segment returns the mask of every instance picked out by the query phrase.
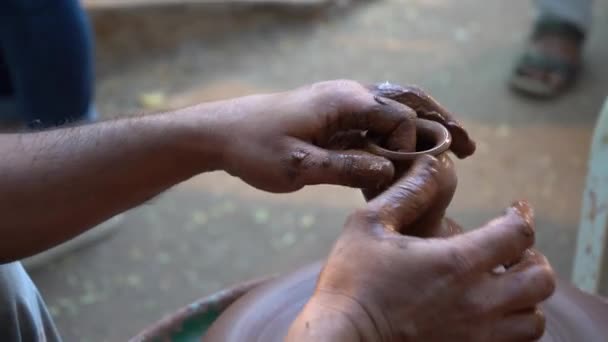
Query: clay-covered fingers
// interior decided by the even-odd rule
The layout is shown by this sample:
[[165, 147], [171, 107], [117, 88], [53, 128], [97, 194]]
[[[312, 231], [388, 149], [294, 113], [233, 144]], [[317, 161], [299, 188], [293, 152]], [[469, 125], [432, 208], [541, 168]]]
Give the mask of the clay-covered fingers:
[[543, 312], [539, 309], [532, 309], [532, 310], [507, 316], [497, 322], [492, 332], [492, 335], [489, 341], [503, 342], [514, 341], [537, 341], [543, 336], [545, 329], [545, 318]]
[[533, 211], [527, 202], [519, 201], [508, 209], [504, 215], [491, 221], [484, 226], [475, 230], [448, 239], [442, 248], [454, 271], [466, 274], [489, 272], [498, 266], [507, 264], [521, 257], [524, 252], [534, 244], [535, 234], [533, 226]]
[[494, 306], [502, 312], [519, 312], [537, 305], [551, 296], [555, 290], [556, 282], [554, 272], [545, 256], [534, 250], [527, 250], [522, 259], [518, 264], [510, 268], [505, 272], [487, 279], [483, 285], [489, 293], [496, 293], [492, 300]]
[[437, 159], [427, 155], [417, 159], [410, 170], [396, 182], [380, 195], [368, 203], [367, 209], [375, 213], [385, 226], [400, 233], [407, 233], [406, 228], [415, 221], [434, 203], [435, 198], [439, 191], [439, 183], [437, 178], [439, 165]]
[[[413, 121], [407, 121], [400, 124], [386, 137], [386, 136], [381, 139], [377, 139], [379, 144], [392, 151], [413, 152], [416, 150], [416, 146], [417, 138], [415, 124]], [[412, 164], [410, 161], [402, 161], [400, 162], [394, 162], [396, 169], [396, 177], [401, 177]], [[385, 189], [381, 188], [367, 188], [363, 190], [364, 198], [369, 201], [379, 195]]]
[[[399, 136], [401, 140], [407, 139], [408, 143], [415, 142], [416, 130], [415, 122], [416, 114], [412, 109], [398, 102], [388, 99], [382, 99], [376, 96], [370, 95], [372, 103], [363, 103], [357, 108], [351, 108], [353, 110], [339, 111], [335, 128], [339, 131], [354, 129], [366, 131], [373, 135], [387, 138], [392, 135], [395, 130], [399, 129]], [[365, 102], [371, 102], [368, 98]]]
[[399, 126], [405, 126], [409, 127], [404, 136], [415, 138], [415, 123], [416, 113], [410, 108], [396, 101], [375, 96], [372, 92], [358, 82], [347, 80], [338, 80], [314, 84], [310, 89], [312, 96], [307, 96], [307, 101], [313, 103], [313, 112], [322, 114], [323, 119], [321, 125], [329, 140], [335, 133], [351, 130], [367, 131], [374, 136], [387, 137]]
[[421, 89], [415, 86], [402, 86], [386, 82], [368, 87], [372, 93], [380, 97], [391, 99], [406, 105], [414, 110], [418, 117], [431, 120], [436, 121], [444, 125], [450, 132], [453, 140], [451, 146], [453, 153], [460, 158], [465, 158], [475, 153], [476, 145], [462, 125], [457, 121], [453, 114], [446, 109], [434, 99]]
[[[415, 228], [408, 232], [408, 234], [424, 238], [451, 235], [449, 229], [452, 227], [447, 226], [444, 220], [445, 213], [452, 199], [456, 189], [457, 179], [452, 161], [446, 153], [437, 156], [438, 163], [437, 172], [438, 191], [436, 199], [430, 208], [414, 223]], [[399, 170], [399, 166], [396, 166], [396, 170]]]
[[387, 159], [364, 152], [355, 150], [336, 151], [323, 149], [310, 144], [294, 141], [289, 158], [290, 173], [295, 182], [301, 186], [309, 185], [324, 184], [342, 185], [357, 188], [377, 187], [390, 183], [394, 175], [394, 168], [392, 163]]

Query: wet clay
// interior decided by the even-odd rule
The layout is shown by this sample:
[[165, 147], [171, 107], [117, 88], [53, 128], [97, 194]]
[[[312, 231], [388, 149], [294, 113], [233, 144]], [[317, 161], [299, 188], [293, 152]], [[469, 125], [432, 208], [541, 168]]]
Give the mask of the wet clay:
[[[255, 290], [240, 299], [227, 310], [212, 326], [204, 338], [204, 342], [261, 341], [267, 342], [283, 341], [291, 324], [313, 293], [316, 281], [322, 266], [319, 262], [282, 277]], [[602, 298], [585, 294], [562, 281], [558, 281], [558, 286], [555, 293], [542, 307], [547, 320], [546, 332], [540, 342], [595, 342], [606, 341], [608, 334], [608, 326], [605, 321], [608, 316], [608, 302]]]
[[415, 152], [394, 151], [383, 147], [372, 141], [367, 142], [366, 150], [373, 154], [384, 157], [395, 162], [412, 161], [421, 156], [427, 154], [437, 156], [447, 151], [451, 145], [451, 136], [448, 130], [441, 124], [433, 121], [422, 119], [416, 119], [415, 122], [417, 140], [420, 146]]

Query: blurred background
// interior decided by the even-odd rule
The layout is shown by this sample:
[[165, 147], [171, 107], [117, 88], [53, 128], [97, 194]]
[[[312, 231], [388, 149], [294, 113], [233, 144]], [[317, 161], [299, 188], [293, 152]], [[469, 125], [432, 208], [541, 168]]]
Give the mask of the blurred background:
[[[513, 94], [506, 85], [514, 63], [521, 51], [533, 21], [533, 5], [527, 1], [475, 0], [389, 0], [379, 1], [281, 0], [218, 1], [192, 0], [83, 0], [95, 31], [96, 105], [102, 118], [144, 114], [205, 101], [286, 89], [321, 80], [346, 78], [369, 82], [388, 81], [401, 84], [419, 84], [459, 117], [479, 144], [475, 156], [457, 163], [460, 184], [449, 215], [470, 229], [499, 214], [514, 199], [529, 199], [537, 210], [538, 247], [546, 253], [562, 278], [570, 276], [591, 134], [608, 86], [608, 44], [603, 33], [608, 31], [608, 3], [596, 3], [593, 29], [585, 50], [585, 65], [580, 82], [566, 95], [550, 101], [537, 101]], [[105, 240], [35, 269], [32, 276], [42, 292], [66, 341], [124, 341], [170, 312], [214, 291], [258, 276], [284, 272], [326, 256], [348, 213], [363, 203], [360, 192], [323, 185], [288, 195], [271, 195], [260, 192], [221, 172], [193, 178], [128, 214], [117, 231]]]

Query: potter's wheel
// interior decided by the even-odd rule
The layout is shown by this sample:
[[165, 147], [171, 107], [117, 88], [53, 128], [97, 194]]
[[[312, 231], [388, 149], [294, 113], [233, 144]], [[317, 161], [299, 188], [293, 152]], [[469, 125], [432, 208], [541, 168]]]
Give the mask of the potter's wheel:
[[[273, 281], [252, 291], [240, 299], [221, 315], [204, 338], [204, 342], [225, 341], [262, 341], [266, 342], [283, 341], [290, 325], [313, 292], [322, 263], [316, 263]], [[547, 322], [546, 332], [541, 341], [546, 342], [608, 342], [608, 302], [601, 298], [583, 293], [564, 282], [558, 281], [557, 292], [542, 306]]]

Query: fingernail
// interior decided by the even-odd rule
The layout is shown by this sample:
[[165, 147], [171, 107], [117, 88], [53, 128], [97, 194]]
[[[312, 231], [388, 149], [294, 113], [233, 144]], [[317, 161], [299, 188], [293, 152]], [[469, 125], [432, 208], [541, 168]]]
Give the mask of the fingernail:
[[533, 216], [533, 210], [531, 206], [527, 201], [523, 200], [520, 200], [516, 201], [511, 204], [511, 208], [515, 210], [522, 218], [526, 219], [526, 221], [531, 220]]
[[374, 95], [374, 100], [378, 103], [382, 105], [386, 105], [389, 104], [378, 96]]
[[524, 221], [530, 230], [530, 234], [533, 234], [534, 219], [534, 215], [533, 210], [529, 203], [523, 199], [518, 201], [514, 202], [508, 210], [508, 214], [515, 214]]

